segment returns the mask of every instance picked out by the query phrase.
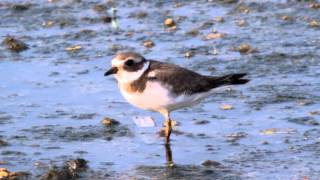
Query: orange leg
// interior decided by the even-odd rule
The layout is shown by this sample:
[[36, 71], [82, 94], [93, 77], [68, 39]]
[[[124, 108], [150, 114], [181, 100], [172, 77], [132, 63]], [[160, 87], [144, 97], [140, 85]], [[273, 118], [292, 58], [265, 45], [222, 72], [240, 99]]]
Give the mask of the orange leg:
[[165, 132], [166, 144], [170, 144], [170, 137], [172, 129], [171, 120], [172, 119], [168, 119], [167, 121], [166, 119], [165, 126]]

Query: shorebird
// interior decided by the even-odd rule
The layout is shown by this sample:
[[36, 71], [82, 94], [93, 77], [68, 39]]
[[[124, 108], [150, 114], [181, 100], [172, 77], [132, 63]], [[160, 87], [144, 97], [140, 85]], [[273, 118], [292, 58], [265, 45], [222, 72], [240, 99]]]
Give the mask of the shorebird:
[[220, 76], [205, 76], [177, 65], [153, 60], [148, 60], [141, 55], [135, 52], [120, 52], [114, 56], [111, 62], [112, 66], [104, 75], [107, 76], [113, 74], [117, 81], [120, 90], [123, 96], [128, 102], [137, 107], [146, 110], [156, 111], [162, 114], [165, 120], [165, 140], [166, 144], [170, 144], [170, 136], [172, 128], [170, 114], [172, 111], [197, 104], [198, 103], [205, 98], [213, 94], [215, 88], [227, 85], [238, 85], [247, 83], [249, 79], [244, 79], [245, 73], [231, 74]]

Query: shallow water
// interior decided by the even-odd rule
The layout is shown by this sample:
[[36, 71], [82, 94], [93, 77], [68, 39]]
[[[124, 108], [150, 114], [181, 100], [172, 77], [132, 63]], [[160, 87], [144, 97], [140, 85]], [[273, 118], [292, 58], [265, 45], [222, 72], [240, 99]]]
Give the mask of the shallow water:
[[[113, 4], [106, 4], [106, 9], [98, 13], [94, 7], [104, 1], [80, 1], [70, 0], [49, 2], [45, 1], [0, 1], [0, 35], [3, 40], [6, 35], [10, 35], [28, 44], [30, 48], [20, 53], [10, 52], [4, 45], [0, 46], [0, 139], [8, 143], [0, 146], [0, 167], [5, 167], [12, 171], [26, 171], [32, 173], [31, 177], [39, 177], [54, 165], [61, 166], [67, 159], [82, 158], [88, 161], [89, 171], [80, 177], [92, 177], [99, 179], [137, 178], [142, 179], [197, 179], [300, 179], [304, 178], [317, 179], [320, 172], [319, 160], [320, 146], [320, 80], [320, 63], [319, 58], [320, 50], [319, 27], [310, 27], [309, 22], [314, 19], [320, 21], [320, 9], [309, 8], [311, 2], [289, 1], [242, 1], [242, 3], [224, 3], [224, 1], [182, 1], [178, 3], [174, 1], [149, 2], [145, 1], [123, 1]], [[180, 133], [172, 135], [172, 157], [175, 164], [173, 168], [166, 167], [166, 149], [158, 133], [163, 118], [157, 113], [142, 111], [131, 106], [121, 97], [114, 79], [103, 77], [104, 71], [110, 67], [110, 60], [117, 50], [135, 50], [150, 58], [178, 64], [204, 74], [214, 75], [235, 72], [247, 72], [251, 80], [249, 84], [222, 90], [195, 107], [180, 110], [173, 113], [172, 117], [181, 124], [176, 128]], [[152, 128], [138, 128], [132, 120], [132, 116], [153, 116], [159, 126]], [[111, 6], [117, 7], [117, 18], [119, 29], [113, 28], [110, 23], [103, 23], [101, 16], [111, 16]], [[111, 130], [100, 124], [104, 116], [116, 119], [122, 125]], [[233, 49], [245, 42], [257, 50], [248, 54], [241, 54]], [[162, 24], [166, 17], [174, 17], [178, 29], [171, 32]], [[214, 31], [226, 34], [222, 39], [205, 40], [206, 35]], [[201, 165], [206, 159], [221, 163], [223, 167], [208, 167]], [[12, 5], [21, 4], [30, 4], [27, 10], [15, 10]], [[142, 42], [150, 38], [156, 45], [151, 48], [145, 48]], [[82, 49], [69, 53], [66, 48], [79, 44]], [[234, 109], [228, 110], [219, 109], [222, 104], [232, 105]], [[246, 25], [241, 27], [235, 23], [239, 20], [246, 20]], [[193, 36], [186, 33], [195, 29], [199, 31], [198, 35]], [[219, 16], [223, 17], [225, 22], [217, 22], [213, 19]], [[188, 58], [184, 57], [186, 52], [192, 52], [195, 56]], [[137, 15], [138, 11], [146, 13], [145, 17]]]

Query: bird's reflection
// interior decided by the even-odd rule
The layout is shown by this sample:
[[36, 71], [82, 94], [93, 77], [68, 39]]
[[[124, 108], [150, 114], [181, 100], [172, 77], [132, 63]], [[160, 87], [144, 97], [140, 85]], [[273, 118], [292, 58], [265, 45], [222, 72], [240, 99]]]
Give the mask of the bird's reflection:
[[165, 144], [166, 159], [166, 162], [168, 167], [172, 167], [174, 164], [173, 160], [172, 155], [171, 145], [169, 144]]

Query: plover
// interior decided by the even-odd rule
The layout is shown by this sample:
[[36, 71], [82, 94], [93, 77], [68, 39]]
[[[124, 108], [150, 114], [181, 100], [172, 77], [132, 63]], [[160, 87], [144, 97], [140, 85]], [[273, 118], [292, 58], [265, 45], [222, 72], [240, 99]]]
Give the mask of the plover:
[[250, 80], [242, 78], [247, 74], [243, 73], [235, 74], [230, 74], [222, 76], [205, 76], [177, 65], [153, 60], [148, 60], [138, 53], [132, 52], [123, 52], [116, 54], [112, 61], [112, 68], [103, 74], [106, 76], [113, 74], [117, 80], [120, 91], [126, 100], [133, 105], [142, 109], [154, 111], [161, 113], [165, 120], [165, 137], [166, 144], [169, 144], [171, 131], [172, 127], [171, 123], [170, 112], [175, 110], [194, 105], [213, 93], [215, 88], [227, 85], [237, 85], [246, 83]]

